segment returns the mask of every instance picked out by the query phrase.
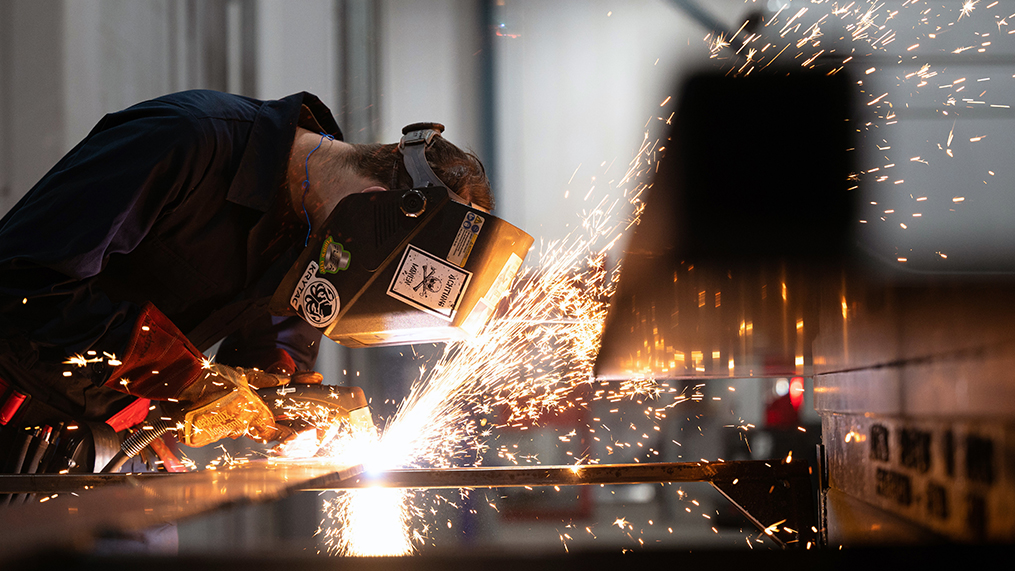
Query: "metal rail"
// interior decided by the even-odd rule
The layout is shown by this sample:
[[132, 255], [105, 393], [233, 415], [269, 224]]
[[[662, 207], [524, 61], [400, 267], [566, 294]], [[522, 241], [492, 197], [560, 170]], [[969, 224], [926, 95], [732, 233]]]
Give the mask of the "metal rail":
[[95, 538], [103, 534], [140, 530], [194, 516], [230, 505], [276, 500], [298, 491], [301, 486], [312, 486], [319, 477], [346, 479], [360, 472], [361, 466], [344, 466], [316, 461], [270, 462], [258, 461], [231, 469], [160, 475], [101, 474], [0, 476], [4, 491], [16, 493], [30, 492], [44, 494], [40, 501], [0, 510], [5, 532], [0, 535], [0, 567], [18, 558], [59, 549], [72, 549], [76, 546], [87, 545]]
[[606, 465], [464, 468], [429, 470], [393, 470], [374, 475], [363, 473], [355, 477], [342, 479], [326, 476], [315, 480], [303, 489], [310, 490], [335, 490], [368, 487], [414, 488], [486, 488], [688, 482], [700, 481], [710, 483], [762, 532], [779, 546], [803, 548], [816, 545], [818, 538], [816, 506], [808, 463], [797, 461], [785, 463], [777, 461], [766, 461], [622, 464]]
[[[657, 463], [566, 466], [484, 467], [437, 469], [399, 469], [374, 474], [360, 473], [354, 476], [347, 470], [317, 474], [291, 486], [290, 491], [338, 490], [374, 487], [434, 489], [634, 484], [640, 483], [709, 482], [755, 525], [780, 546], [804, 546], [817, 540], [815, 505], [809, 467], [805, 462], [753, 461], [730, 462]], [[0, 475], [0, 493], [61, 493], [122, 484], [141, 489], [153, 490], [178, 488], [188, 474], [68, 474], [64, 475]], [[203, 480], [203, 486], [215, 488], [214, 481]]]
[[742, 481], [790, 477], [808, 473], [809, 467], [803, 462], [786, 463], [757, 461], [726, 462], [606, 464], [561, 466], [513, 466], [452, 468], [427, 470], [421, 469], [408, 469], [392, 470], [373, 475], [364, 473], [352, 478], [330, 482], [327, 477], [315, 481], [325, 489], [342, 489], [375, 486], [398, 488], [471, 488], [655, 483], [704, 481], [709, 482], [718, 479], [738, 479]]
[[[807, 474], [808, 466], [800, 461], [785, 465], [778, 462], [740, 461], [731, 462], [657, 463], [562, 466], [480, 467], [433, 469], [397, 469], [374, 474], [361, 474], [352, 478], [345, 477], [345, 472], [337, 472], [300, 485], [296, 489], [303, 491], [350, 489], [367, 487], [414, 488], [479, 488], [690, 482], [695, 481], [710, 482], [717, 479], [751, 481], [759, 479], [785, 478]], [[127, 474], [0, 475], [0, 493], [65, 493], [118, 484], [149, 484], [180, 476], [166, 473]]]

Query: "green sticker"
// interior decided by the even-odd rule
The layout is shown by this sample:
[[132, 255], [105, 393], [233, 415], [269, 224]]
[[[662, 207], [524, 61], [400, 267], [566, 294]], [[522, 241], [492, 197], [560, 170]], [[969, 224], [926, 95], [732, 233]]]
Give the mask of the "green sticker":
[[323, 274], [347, 270], [351, 262], [351, 252], [345, 250], [343, 244], [336, 241], [329, 235], [323, 243], [319, 259], [319, 271]]

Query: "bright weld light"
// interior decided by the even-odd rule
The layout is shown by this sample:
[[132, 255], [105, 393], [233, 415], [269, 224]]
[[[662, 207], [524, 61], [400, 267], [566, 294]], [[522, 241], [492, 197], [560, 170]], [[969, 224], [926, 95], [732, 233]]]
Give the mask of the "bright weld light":
[[345, 556], [405, 556], [413, 553], [412, 535], [408, 534], [404, 525], [410, 518], [410, 499], [408, 490], [374, 487], [342, 492], [334, 499], [325, 503], [326, 515], [342, 523], [340, 527], [323, 530], [332, 551]]
[[385, 472], [401, 467], [394, 462], [392, 457], [386, 454], [374, 454], [364, 454], [360, 455], [361, 464], [363, 467], [363, 473], [367, 478], [372, 480], [380, 478]]

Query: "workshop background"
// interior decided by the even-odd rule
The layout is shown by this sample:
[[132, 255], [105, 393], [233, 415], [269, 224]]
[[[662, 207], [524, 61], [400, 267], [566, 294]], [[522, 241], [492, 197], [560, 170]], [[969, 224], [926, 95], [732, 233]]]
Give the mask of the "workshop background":
[[[205, 87], [267, 99], [305, 90], [316, 94], [333, 110], [349, 142], [392, 142], [406, 123], [431, 120], [445, 123], [449, 140], [475, 151], [486, 165], [494, 187], [498, 215], [536, 236], [537, 244], [564, 237], [590, 206], [585, 197], [609, 195], [646, 138], [665, 134], [659, 114], [673, 110], [679, 79], [694, 70], [719, 68], [703, 38], [709, 31], [671, 2], [660, 0], [552, 2], [537, 0], [206, 0], [0, 0], [0, 214], [4, 213], [105, 114], [172, 91]], [[475, 492], [467, 499], [450, 492], [436, 515], [430, 541], [439, 549], [461, 546], [557, 550], [590, 547], [693, 546], [749, 548], [757, 533], [705, 484], [612, 486], [562, 493]], [[654, 445], [660, 461], [780, 457], [791, 448], [801, 455], [812, 453], [820, 428], [808, 377], [794, 440], [765, 431], [767, 405], [788, 393], [800, 379], [754, 379], [686, 382], [688, 393], [700, 395], [661, 425]], [[318, 549], [319, 497], [305, 493], [276, 504], [237, 509], [180, 525], [180, 551]], [[434, 347], [350, 349], [327, 343], [317, 366], [329, 383], [363, 386], [378, 420], [390, 415], [434, 351]], [[528, 449], [543, 463], [569, 463], [559, 436], [571, 429], [565, 420], [519, 437], [522, 458]], [[710, 0], [701, 4], [735, 31], [750, 8], [777, 10], [787, 1]], [[637, 451], [609, 451], [609, 462], [634, 462]], [[638, 407], [636, 403], [599, 403], [587, 413], [597, 417], [597, 408]], [[758, 428], [748, 450], [740, 436], [747, 425]], [[995, 53], [992, 65], [1011, 64], [1011, 51]], [[975, 165], [956, 162], [955, 180]], [[889, 73], [871, 80], [895, 82]], [[922, 131], [903, 140], [927, 139]], [[993, 118], [1010, 124], [1010, 113]], [[635, 526], [613, 525], [619, 518]], [[956, 59], [952, 71], [967, 64]]]

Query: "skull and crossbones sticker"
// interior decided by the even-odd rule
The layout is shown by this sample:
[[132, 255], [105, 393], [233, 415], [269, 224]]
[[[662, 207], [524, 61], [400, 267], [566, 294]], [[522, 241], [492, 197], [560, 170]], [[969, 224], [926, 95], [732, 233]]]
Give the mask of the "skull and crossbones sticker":
[[387, 293], [392, 297], [424, 311], [449, 320], [453, 319], [455, 312], [471, 278], [471, 273], [432, 255], [414, 246], [410, 245], [407, 249], [389, 286]]

